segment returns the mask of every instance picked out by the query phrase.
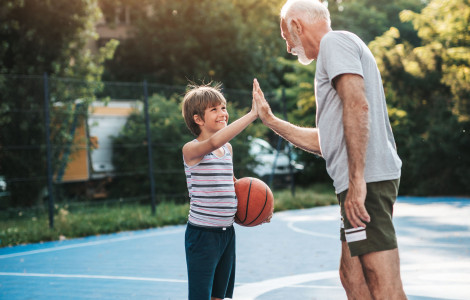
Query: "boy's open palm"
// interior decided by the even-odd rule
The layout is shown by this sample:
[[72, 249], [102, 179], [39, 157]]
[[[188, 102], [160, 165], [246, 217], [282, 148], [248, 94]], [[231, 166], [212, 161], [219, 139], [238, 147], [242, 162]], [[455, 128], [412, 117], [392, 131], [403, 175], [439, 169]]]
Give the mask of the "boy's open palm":
[[253, 87], [252, 96], [253, 94], [252, 103], [252, 109], [251, 109], [253, 113], [255, 113], [257, 117], [259, 117], [258, 106], [258, 104], [255, 98], [255, 96], [257, 92], [255, 88], [255, 84], [253, 82]]

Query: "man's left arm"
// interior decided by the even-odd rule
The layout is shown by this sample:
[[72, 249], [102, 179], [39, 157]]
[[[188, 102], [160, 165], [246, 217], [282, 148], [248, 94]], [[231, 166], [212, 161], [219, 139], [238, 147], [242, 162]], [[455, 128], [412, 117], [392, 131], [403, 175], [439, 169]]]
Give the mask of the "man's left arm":
[[370, 222], [370, 217], [365, 208], [365, 199], [367, 192], [366, 183], [364, 177], [364, 173], [366, 154], [369, 137], [369, 108], [365, 92], [364, 81], [362, 76], [354, 74], [343, 74], [334, 78], [333, 82], [337, 92], [343, 103], [343, 125], [348, 157], [349, 185], [347, 196], [344, 204], [347, 217], [353, 227], [365, 226], [364, 222]]

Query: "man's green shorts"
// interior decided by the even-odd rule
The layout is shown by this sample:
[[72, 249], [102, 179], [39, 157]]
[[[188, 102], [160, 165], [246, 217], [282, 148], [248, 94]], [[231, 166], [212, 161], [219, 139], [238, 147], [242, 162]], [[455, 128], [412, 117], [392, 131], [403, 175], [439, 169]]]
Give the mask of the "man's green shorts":
[[352, 227], [346, 216], [344, 208], [344, 203], [348, 190], [344, 191], [337, 195], [338, 200], [340, 204], [341, 210], [342, 221], [340, 233], [341, 235], [341, 241], [347, 241], [350, 250], [351, 256], [356, 256], [379, 251], [389, 250], [397, 248], [397, 241], [394, 227], [392, 222], [393, 210], [393, 206], [397, 198], [399, 183], [399, 179], [393, 180], [367, 183], [367, 194], [365, 202], [365, 206], [371, 220], [370, 223], [366, 223], [366, 228], [360, 227], [356, 228]]

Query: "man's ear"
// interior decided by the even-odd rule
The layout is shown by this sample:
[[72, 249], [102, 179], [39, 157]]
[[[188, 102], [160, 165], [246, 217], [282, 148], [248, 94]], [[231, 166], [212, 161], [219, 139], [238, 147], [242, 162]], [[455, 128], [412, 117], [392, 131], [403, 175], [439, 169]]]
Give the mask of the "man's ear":
[[292, 26], [292, 30], [299, 36], [302, 34], [303, 30], [303, 25], [301, 21], [297, 19], [292, 19], [291, 22]]
[[199, 125], [202, 126], [204, 125], [204, 121], [200, 116], [196, 114], [196, 115], [193, 116], [194, 122]]

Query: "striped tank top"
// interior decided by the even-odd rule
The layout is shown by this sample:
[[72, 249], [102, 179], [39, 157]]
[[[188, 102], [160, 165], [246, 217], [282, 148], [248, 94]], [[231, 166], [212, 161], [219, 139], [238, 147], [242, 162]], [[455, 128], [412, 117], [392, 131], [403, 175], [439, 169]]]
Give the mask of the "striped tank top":
[[190, 201], [190, 207], [188, 221], [194, 225], [209, 227], [227, 227], [233, 224], [235, 215], [237, 210], [237, 201], [233, 179], [233, 166], [231, 153], [225, 144], [223, 147], [224, 153], [223, 157], [218, 157], [213, 153], [206, 154], [199, 163], [193, 166], [188, 166], [185, 162], [184, 165]]

